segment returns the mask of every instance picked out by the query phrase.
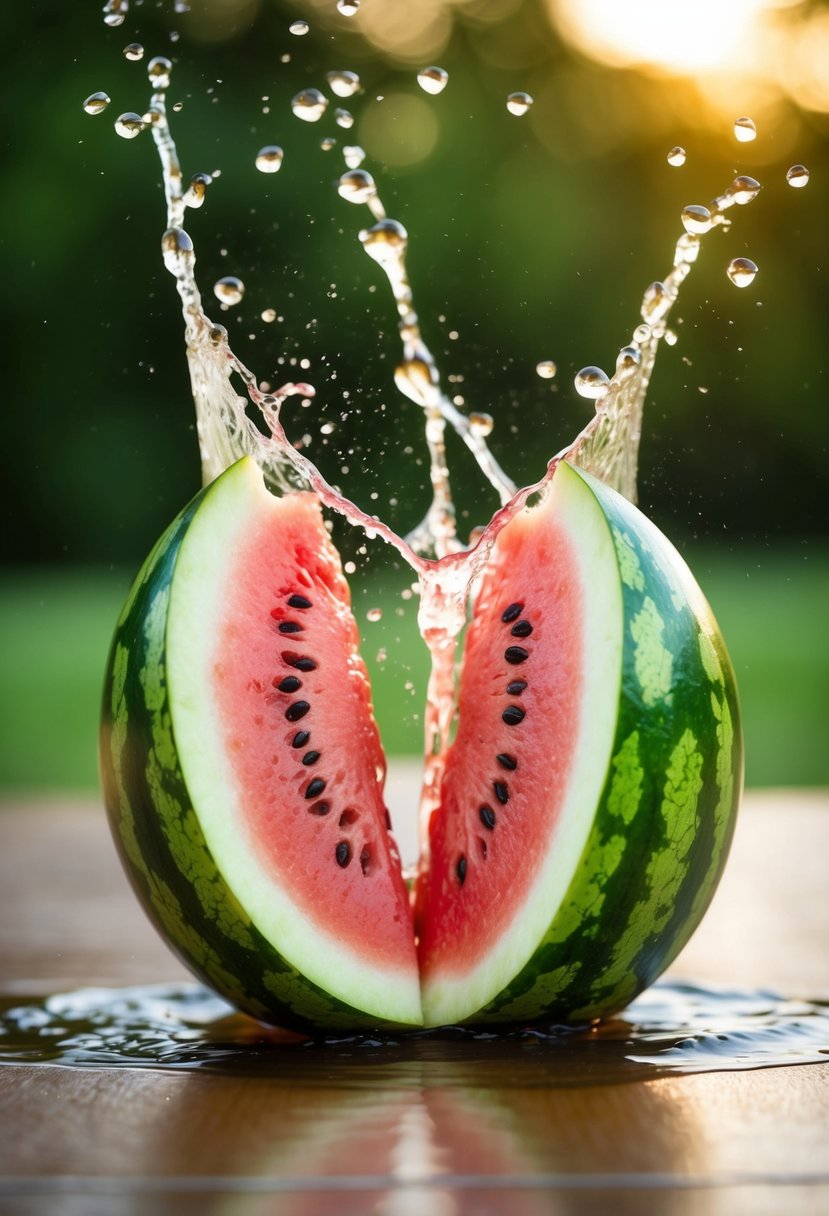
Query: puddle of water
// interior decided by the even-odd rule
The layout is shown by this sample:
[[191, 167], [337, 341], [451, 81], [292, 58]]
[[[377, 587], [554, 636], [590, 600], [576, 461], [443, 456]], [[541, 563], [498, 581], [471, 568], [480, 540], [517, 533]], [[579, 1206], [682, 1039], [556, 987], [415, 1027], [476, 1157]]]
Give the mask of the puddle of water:
[[490, 1083], [556, 1087], [618, 1083], [673, 1073], [690, 1073], [824, 1062], [829, 1061], [829, 1005], [785, 999], [771, 992], [724, 989], [677, 981], [661, 981], [640, 996], [620, 1017], [582, 1029], [537, 1026], [497, 1032], [455, 1027], [390, 1035], [361, 1035], [310, 1041], [297, 1034], [266, 1027], [237, 1012], [207, 989], [195, 984], [79, 989], [38, 1000], [0, 999], [0, 1063], [46, 1063], [66, 1066], [208, 1071], [289, 1080], [293, 1075], [305, 1085], [332, 1084], [331, 1065], [336, 1061], [336, 1082], [350, 1085], [377, 1084], [379, 1065], [385, 1080], [398, 1081], [413, 1067], [435, 1061], [457, 1071], [462, 1082], [466, 1071], [484, 1068]]

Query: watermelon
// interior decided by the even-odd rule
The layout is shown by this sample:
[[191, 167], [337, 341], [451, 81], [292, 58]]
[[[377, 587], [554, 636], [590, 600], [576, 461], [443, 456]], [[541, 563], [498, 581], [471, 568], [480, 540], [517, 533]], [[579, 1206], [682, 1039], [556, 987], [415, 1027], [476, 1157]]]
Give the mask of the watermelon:
[[248, 457], [203, 489], [163, 536], [140, 573], [117, 625], [105, 685], [100, 755], [105, 797], [116, 842], [139, 897], [164, 937], [194, 972], [236, 1005], [264, 1021], [316, 1031], [466, 1023], [581, 1022], [619, 1010], [669, 964], [697, 925], [713, 893], [729, 847], [742, 776], [742, 745], [733, 673], [712, 615], [683, 560], [653, 525], [630, 503], [583, 471], [562, 462], [540, 504], [524, 508], [499, 533], [475, 598], [460, 682], [455, 736], [444, 758], [439, 804], [431, 815], [413, 893], [406, 890], [383, 793], [385, 766], [342, 568], [312, 493], [272, 496]]

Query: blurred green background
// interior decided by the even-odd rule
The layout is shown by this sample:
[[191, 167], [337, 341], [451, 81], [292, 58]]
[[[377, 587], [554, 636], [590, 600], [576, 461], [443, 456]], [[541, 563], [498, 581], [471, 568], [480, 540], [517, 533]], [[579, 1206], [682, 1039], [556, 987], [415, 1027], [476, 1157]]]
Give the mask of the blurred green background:
[[[388, 210], [410, 233], [410, 271], [427, 343], [466, 408], [487, 410], [497, 418], [491, 447], [516, 481], [538, 478], [546, 460], [584, 424], [591, 408], [572, 389], [573, 373], [593, 362], [609, 370], [636, 322], [642, 290], [668, 269], [681, 211], [749, 172], [764, 192], [707, 240], [672, 319], [679, 343], [662, 351], [651, 388], [640, 461], [640, 504], [683, 550], [719, 617], [734, 659], [746, 711], [747, 777], [751, 784], [829, 783], [829, 537], [827, 537], [826, 286], [829, 11], [825, 4], [701, 1], [690, 7], [604, 0], [364, 0], [356, 17], [337, 13], [334, 1], [192, 0], [191, 11], [134, 3], [122, 25], [106, 27], [98, 3], [67, 6], [52, 0], [4, 12], [5, 183], [1, 197], [5, 409], [1, 457], [7, 521], [0, 592], [0, 787], [19, 789], [93, 789], [99, 689], [109, 636], [128, 583], [156, 536], [200, 484], [190, 393], [174, 284], [160, 264], [159, 239], [165, 225], [156, 153], [147, 131], [131, 142], [117, 137], [112, 122], [123, 111], [144, 112], [149, 96], [145, 62], [158, 53], [174, 58], [175, 131], [186, 174], [218, 171], [203, 208], [187, 215], [209, 312], [229, 327], [233, 349], [274, 383], [303, 375], [319, 394], [310, 410], [297, 409], [292, 431], [333, 482], [403, 532], [417, 522], [429, 499], [419, 411], [395, 392], [391, 372], [398, 357], [394, 307], [355, 234], [368, 220], [335, 193], [344, 144], [363, 144]], [[426, 662], [416, 634], [409, 578], [374, 550], [354, 581], [356, 605], [388, 752], [417, 752]], [[301, 87], [325, 87], [325, 72], [358, 71], [363, 92], [338, 100], [319, 124], [299, 123], [289, 111]], [[486, 520], [496, 504], [459, 445], [450, 448], [462, 530]], [[209, 286], [222, 275], [238, 274], [247, 285], [240, 307], [222, 314]], [[739, 291], [725, 277], [732, 256], [749, 256], [761, 267], [754, 284]], [[433, 62], [447, 68], [450, 83], [438, 97], [420, 90], [416, 70]], [[256, 150], [271, 142], [286, 149], [283, 170], [263, 176], [253, 167]], [[527, 90], [536, 102], [523, 119], [504, 105], [512, 90]], [[113, 103], [101, 116], [84, 113], [84, 97], [105, 89]], [[812, 179], [803, 191], [786, 185], [786, 169], [802, 161]], [[756, 141], [739, 144], [734, 118], [751, 113]], [[336, 532], [345, 556], [360, 562], [355, 536]], [[542, 381], [534, 368], [554, 358], [559, 375]], [[688, 150], [684, 166], [665, 159], [676, 143]], [[123, 55], [130, 42], [147, 49], [142, 63]], [[337, 104], [355, 115], [352, 129], [333, 116]], [[289, 25], [304, 18], [310, 29], [301, 37]]]

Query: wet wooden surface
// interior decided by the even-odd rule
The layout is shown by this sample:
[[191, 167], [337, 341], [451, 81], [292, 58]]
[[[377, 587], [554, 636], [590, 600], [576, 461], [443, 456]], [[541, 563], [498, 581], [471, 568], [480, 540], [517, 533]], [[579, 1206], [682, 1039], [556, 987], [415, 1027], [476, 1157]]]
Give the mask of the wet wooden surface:
[[[636, 1082], [555, 1086], [543, 1085], [521, 1046], [493, 1072], [469, 1044], [454, 1057], [451, 1043], [435, 1053], [343, 1067], [338, 1056], [283, 1078], [161, 1071], [82, 1070], [40, 1065], [0, 1066], [0, 1213], [4, 1216], [133, 1216], [141, 1213], [212, 1216], [520, 1216], [658, 1213], [713, 1216], [829, 1213], [829, 1064], [678, 1076]], [[91, 984], [116, 985], [174, 980], [186, 975], [144, 921], [115, 860], [102, 813], [93, 803], [38, 802], [0, 807], [0, 991], [27, 997]], [[829, 998], [829, 901], [825, 876], [829, 854], [829, 794], [767, 792], [747, 798], [727, 873], [703, 926], [672, 970], [703, 981], [777, 989], [790, 996]]]

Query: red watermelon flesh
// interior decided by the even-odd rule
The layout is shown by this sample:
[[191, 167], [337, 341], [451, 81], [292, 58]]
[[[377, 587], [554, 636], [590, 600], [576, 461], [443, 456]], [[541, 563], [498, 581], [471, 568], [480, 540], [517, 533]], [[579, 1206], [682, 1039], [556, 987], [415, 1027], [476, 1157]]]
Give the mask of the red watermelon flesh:
[[482, 584], [466, 639], [459, 697], [458, 732], [447, 756], [439, 809], [433, 813], [429, 827], [430, 857], [419, 881], [417, 922], [421, 972], [425, 980], [445, 969], [457, 980], [480, 965], [522, 906], [555, 830], [576, 744], [584, 642], [582, 592], [573, 542], [545, 505], [516, 517], [499, 536]]

